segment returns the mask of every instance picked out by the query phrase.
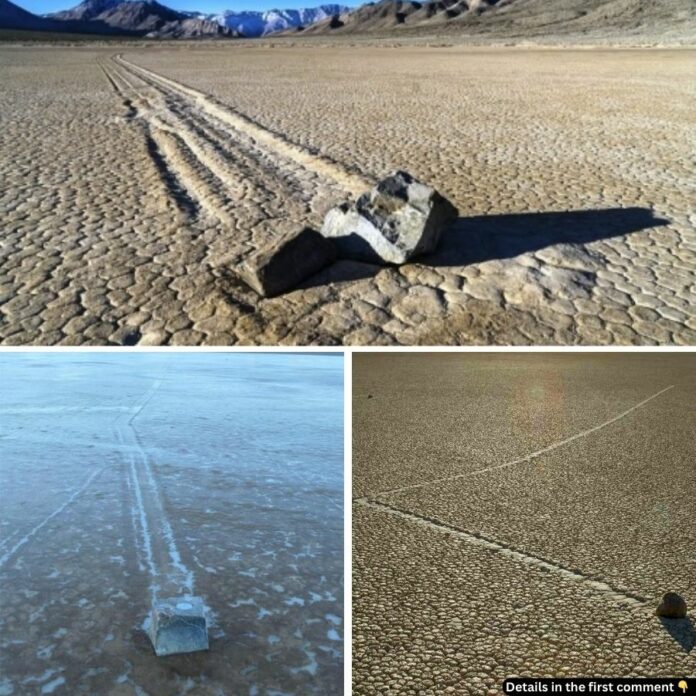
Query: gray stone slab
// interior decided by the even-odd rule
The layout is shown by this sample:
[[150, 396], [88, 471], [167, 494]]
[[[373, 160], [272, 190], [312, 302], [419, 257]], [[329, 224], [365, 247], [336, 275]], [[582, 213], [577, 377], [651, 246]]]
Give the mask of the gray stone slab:
[[360, 196], [354, 204], [346, 204], [333, 208], [327, 213], [321, 231], [324, 236], [335, 240], [339, 257], [374, 263], [402, 264], [416, 256], [434, 251], [438, 244], [442, 231], [458, 218], [457, 208], [433, 188], [419, 181], [406, 172], [397, 171], [382, 180], [370, 191]]
[[206, 621], [203, 601], [197, 597], [173, 598], [157, 600], [153, 605], [149, 630], [149, 634], [157, 656], [161, 656], [205, 650], [209, 647]]
[[279, 239], [268, 246], [255, 252], [234, 271], [239, 278], [262, 296], [269, 297], [281, 294], [294, 288], [300, 283], [334, 261], [337, 255], [334, 244], [325, 238], [317, 231], [307, 227], [294, 234]]

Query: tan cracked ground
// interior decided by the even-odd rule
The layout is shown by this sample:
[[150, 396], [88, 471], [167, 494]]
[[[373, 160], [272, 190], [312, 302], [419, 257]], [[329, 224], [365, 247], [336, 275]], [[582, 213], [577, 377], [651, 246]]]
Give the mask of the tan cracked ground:
[[[694, 354], [418, 353], [356, 353], [353, 363], [353, 489], [357, 496], [353, 505], [353, 694], [360, 696], [387, 693], [403, 696], [502, 695], [504, 679], [511, 676], [682, 677], [696, 674], [696, 593], [694, 440]], [[666, 591], [678, 592], [691, 608], [686, 619], [660, 620], [653, 612]]]
[[[278, 43], [99, 48], [4, 46], [0, 51], [3, 68], [1, 151], [2, 268], [0, 272], [0, 340], [6, 344], [516, 344], [696, 344], [694, 289], [696, 237], [696, 160], [690, 143], [695, 140], [693, 50], [548, 50], [415, 46], [396, 47], [323, 43], [303, 46]], [[405, 168], [439, 188], [459, 206], [461, 217], [434, 255], [396, 269], [341, 261], [281, 298], [262, 300], [232, 278], [231, 267], [264, 242], [306, 224], [319, 225], [325, 209], [395, 168]]]

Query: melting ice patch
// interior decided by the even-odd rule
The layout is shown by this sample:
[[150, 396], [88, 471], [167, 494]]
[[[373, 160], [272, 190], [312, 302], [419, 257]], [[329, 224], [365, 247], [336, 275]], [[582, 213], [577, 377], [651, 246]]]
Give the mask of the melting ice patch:
[[246, 599], [239, 599], [232, 603], [227, 604], [232, 608], [237, 608], [241, 606], [248, 606], [255, 605], [256, 601], [252, 598]]
[[41, 691], [42, 694], [51, 694], [60, 686], [65, 683], [65, 678], [61, 676], [42, 686]]
[[305, 647], [303, 650], [308, 659], [308, 663], [302, 666], [291, 670], [293, 674], [297, 674], [304, 671], [308, 673], [312, 676], [315, 676], [317, 671], [318, 665], [316, 658], [316, 653], [312, 651]]
[[39, 659], [51, 659], [52, 655], [55, 645], [51, 644], [41, 648], [37, 650], [36, 654]]

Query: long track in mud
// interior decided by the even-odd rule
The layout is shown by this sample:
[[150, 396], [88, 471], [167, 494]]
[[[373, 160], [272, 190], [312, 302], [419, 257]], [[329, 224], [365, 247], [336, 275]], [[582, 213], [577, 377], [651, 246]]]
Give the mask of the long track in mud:
[[310, 220], [316, 224], [325, 210], [338, 199], [362, 193], [372, 183], [364, 177], [348, 171], [340, 165], [284, 139], [202, 93], [137, 65], [119, 55], [102, 68], [111, 85], [123, 101], [125, 118], [141, 123], [152, 157], [166, 187], [183, 212], [195, 218], [202, 211], [232, 230], [237, 245], [243, 240], [239, 257], [256, 247], [261, 240], [269, 238], [283, 230], [283, 221]]

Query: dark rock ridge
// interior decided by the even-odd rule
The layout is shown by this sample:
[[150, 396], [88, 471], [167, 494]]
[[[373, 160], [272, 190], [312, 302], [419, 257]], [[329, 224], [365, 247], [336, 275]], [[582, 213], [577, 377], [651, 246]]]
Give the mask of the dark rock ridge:
[[117, 8], [125, 0], [84, 0], [83, 2], [70, 9], [49, 14], [48, 16], [60, 20], [76, 20], [85, 21], [95, 19], [101, 14]]
[[86, 0], [72, 9], [43, 17], [35, 15], [6, 0], [0, 0], [0, 28], [63, 33], [102, 34], [125, 36], [146, 36], [152, 38], [182, 38], [215, 37], [231, 38], [239, 36], [238, 32], [211, 21], [192, 17], [187, 13], [178, 12], [153, 0]]
[[217, 23], [209, 20], [193, 18], [183, 18], [185, 19], [171, 21], [166, 23], [156, 30], [149, 32], [146, 36], [149, 38], [204, 38], [219, 37], [232, 38], [241, 36], [239, 33], [227, 27], [221, 26]]
[[0, 0], [0, 29], [14, 29], [31, 31], [52, 32], [86, 33], [93, 34], [123, 34], [128, 32], [121, 31], [99, 21], [84, 21], [77, 19], [60, 20], [49, 17], [42, 17], [29, 12], [7, 0]]

